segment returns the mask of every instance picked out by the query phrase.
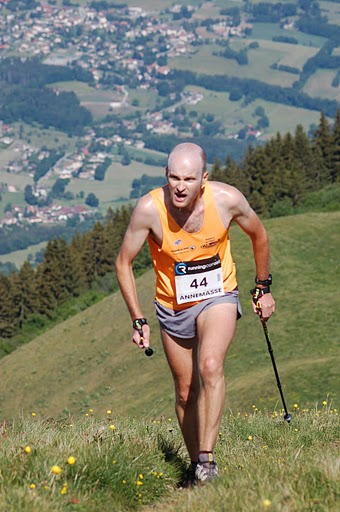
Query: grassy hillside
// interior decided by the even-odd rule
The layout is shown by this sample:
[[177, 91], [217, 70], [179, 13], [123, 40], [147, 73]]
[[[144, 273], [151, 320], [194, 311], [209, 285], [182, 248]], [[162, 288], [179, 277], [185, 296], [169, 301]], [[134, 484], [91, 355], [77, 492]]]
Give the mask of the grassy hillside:
[[[170, 374], [161, 348], [157, 323], [153, 310], [154, 277], [152, 271], [138, 279], [140, 299], [153, 332], [152, 343], [155, 352], [153, 358], [148, 358], [131, 343], [130, 319], [120, 294], [115, 294], [57, 326], [0, 361], [0, 413], [2, 418], [13, 417], [22, 411], [45, 415], [86, 414], [91, 407], [96, 415], [109, 409], [118, 415], [132, 415], [147, 418], [173, 414], [173, 392]], [[304, 407], [328, 399], [335, 399], [338, 382], [339, 357], [336, 349], [339, 339], [339, 311], [340, 301], [337, 286], [339, 275], [338, 257], [340, 212], [333, 212], [282, 217], [265, 221], [271, 238], [273, 290], [277, 303], [277, 312], [269, 323], [269, 331], [288, 407], [292, 410], [294, 402]], [[249, 289], [253, 286], [254, 271], [249, 240], [236, 226], [231, 231], [244, 315], [238, 326], [236, 337], [226, 361], [227, 392], [226, 407], [235, 411], [251, 409], [253, 405], [260, 410], [281, 408], [278, 391], [260, 322], [251, 311]]]
[[336, 498], [339, 467], [336, 454], [338, 415], [328, 402], [308, 411], [300, 409], [289, 426], [279, 417], [254, 412], [250, 414], [227, 415], [223, 418], [216, 448], [216, 455], [220, 468], [220, 478], [208, 485], [191, 489], [177, 490], [188, 463], [187, 458], [183, 451], [179, 430], [172, 418], [135, 420], [104, 414], [97, 418], [68, 418], [62, 422], [26, 416], [9, 423], [0, 424], [1, 445], [0, 458], [1, 475], [0, 484], [0, 510], [8, 512], [119, 512], [137, 510], [148, 512], [189, 512], [197, 509], [214, 512], [267, 511], [271, 512], [306, 511], [333, 512], [337, 511]]

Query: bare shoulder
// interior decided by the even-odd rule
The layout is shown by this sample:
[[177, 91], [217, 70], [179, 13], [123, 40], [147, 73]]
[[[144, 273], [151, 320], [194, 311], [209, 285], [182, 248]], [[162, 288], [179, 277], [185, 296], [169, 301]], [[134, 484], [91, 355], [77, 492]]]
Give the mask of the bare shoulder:
[[228, 211], [231, 215], [231, 217], [238, 214], [250, 205], [244, 196], [236, 187], [223, 183], [214, 181], [210, 181], [211, 190], [216, 204], [219, 210]]
[[157, 210], [155, 205], [149, 193], [139, 199], [134, 207], [130, 223], [130, 227], [134, 229], [146, 228], [151, 229], [157, 217]]

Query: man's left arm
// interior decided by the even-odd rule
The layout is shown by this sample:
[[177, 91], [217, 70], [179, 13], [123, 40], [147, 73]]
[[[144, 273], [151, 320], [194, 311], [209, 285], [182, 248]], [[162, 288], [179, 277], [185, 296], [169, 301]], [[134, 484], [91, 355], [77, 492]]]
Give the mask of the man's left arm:
[[[262, 222], [241, 193], [238, 199], [233, 219], [250, 238], [252, 242], [256, 271], [256, 278], [260, 281], [265, 281], [269, 278], [270, 268], [270, 255], [269, 240], [267, 232]], [[267, 292], [269, 286], [258, 284], [255, 287], [259, 289], [257, 302], [260, 307], [259, 309], [254, 302], [252, 303], [254, 312], [260, 316], [262, 321], [267, 321], [275, 311], [275, 301], [270, 292]]]

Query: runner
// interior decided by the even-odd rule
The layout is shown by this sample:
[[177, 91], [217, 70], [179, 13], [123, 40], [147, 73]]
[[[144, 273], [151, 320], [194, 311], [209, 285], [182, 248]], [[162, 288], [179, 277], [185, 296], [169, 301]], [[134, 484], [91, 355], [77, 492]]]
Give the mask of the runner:
[[269, 240], [264, 226], [243, 195], [235, 188], [226, 184], [208, 181], [205, 153], [201, 147], [192, 143], [183, 143], [176, 146], [169, 155], [166, 171], [167, 184], [162, 188], [156, 189], [140, 198], [134, 210], [116, 262], [116, 269], [118, 281], [133, 322], [133, 342], [140, 348], [148, 348], [150, 341], [150, 330], [139, 302], [132, 268], [134, 260], [148, 239], [156, 277], [155, 307], [160, 326], [163, 346], [174, 380], [176, 400], [175, 408], [178, 420], [191, 461], [191, 467], [197, 481], [208, 481], [219, 474], [214, 452], [224, 406], [225, 396], [224, 361], [235, 332], [237, 319], [241, 316], [236, 277], [236, 270], [231, 254], [228, 232], [231, 222], [236, 222], [251, 239], [256, 270], [256, 291], [258, 308], [253, 302], [253, 310], [265, 323], [275, 311], [275, 303], [270, 291], [271, 277], [269, 273]]

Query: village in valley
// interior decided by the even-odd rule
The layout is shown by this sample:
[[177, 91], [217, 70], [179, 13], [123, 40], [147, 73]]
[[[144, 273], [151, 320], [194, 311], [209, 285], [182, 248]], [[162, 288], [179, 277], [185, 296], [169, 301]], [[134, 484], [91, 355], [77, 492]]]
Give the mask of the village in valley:
[[[93, 122], [82, 128], [82, 133], [68, 134], [59, 145], [48, 146], [42, 137], [31, 138], [28, 124], [0, 119], [0, 196], [5, 194], [7, 203], [0, 221], [0, 226], [62, 222], [73, 217], [84, 219], [98, 212], [98, 200], [86, 190], [75, 193], [66, 190], [69, 183], [103, 181], [108, 167], [117, 162], [127, 167], [138, 152], [146, 151], [145, 140], [151, 136], [186, 137], [215, 136], [229, 140], [241, 139], [252, 141], [262, 138], [262, 128], [269, 124], [262, 106], [256, 108], [253, 122], [246, 121], [237, 129], [224, 123], [216, 116], [195, 110], [205, 98], [205, 89], [189, 84], [180, 91], [173, 89], [167, 78], [173, 70], [172, 63], [180, 58], [191, 59], [203, 45], [214, 45], [223, 51], [229, 40], [243, 39], [252, 32], [252, 25], [244, 12], [238, 8], [221, 10], [213, 0], [189, 5], [174, 4], [162, 10], [147, 10], [142, 7], [99, 1], [76, 4], [69, 0], [42, 2], [34, 0], [0, 0], [0, 62], [18, 58], [22, 64], [32, 59], [47, 66], [72, 70], [81, 70], [88, 77], [68, 82], [47, 83], [55, 98], [64, 91], [74, 91], [83, 107], [93, 113], [95, 108], [102, 108], [101, 115], [93, 115]], [[288, 16], [281, 22], [281, 29], [288, 33], [294, 27], [294, 16]], [[19, 191], [27, 203], [18, 204], [8, 199], [10, 193], [16, 198]], [[245, 57], [241, 47], [241, 51], [232, 53], [232, 58]], [[157, 138], [153, 148], [166, 154], [157, 144]], [[43, 162], [51, 164], [41, 172]], [[149, 94], [147, 103], [143, 102], [146, 97], [137, 95]], [[258, 43], [251, 43], [248, 47], [257, 48]], [[154, 166], [160, 164], [157, 160], [150, 163]], [[313, 55], [317, 50], [313, 48], [309, 54]], [[60, 130], [53, 138], [58, 140]], [[10, 176], [19, 178], [11, 181]], [[85, 93], [78, 93], [84, 87]]]
[[[38, 4], [33, 10], [10, 12], [6, 11], [7, 0], [0, 0], [0, 54], [2, 58], [15, 55], [23, 60], [35, 56], [50, 65], [67, 65], [74, 63], [89, 71], [93, 78], [93, 86], [97, 91], [109, 88], [103, 83], [103, 77], [107, 75], [113, 61], [120, 71], [133, 78], [137, 87], [143, 90], [154, 89], [159, 80], [170, 72], [172, 58], [193, 52], [195, 47], [207, 34], [207, 28], [203, 25], [193, 32], [172, 21], [182, 9], [181, 5], [173, 6], [161, 20], [158, 13], [147, 12], [140, 7], [119, 7], [101, 11], [89, 6]], [[61, 179], [94, 180], [96, 167], [109, 157], [113, 147], [124, 145], [143, 149], [144, 143], [140, 136], [133, 137], [137, 124], [142, 122], [149, 133], [166, 134], [178, 134], [178, 128], [170, 116], [156, 110], [146, 112], [137, 118], [121, 119], [128, 133], [123, 135], [116, 133], [109, 137], [98, 137], [94, 130], [88, 129], [78, 145], [79, 149], [62, 157], [50, 170], [33, 185], [32, 192], [38, 199], [48, 196], [47, 184], [51, 175]], [[0, 220], [0, 225], [64, 221], [74, 215], [86, 216], [93, 214], [93, 209], [80, 205], [64, 207], [55, 203], [48, 206], [29, 205], [25, 207], [13, 205]], [[14, 148], [15, 158], [6, 165], [6, 173], [34, 175], [34, 165], [30, 164], [31, 155], [35, 155], [38, 160], [49, 156], [42, 149], [31, 145], [26, 141], [18, 139], [12, 126], [5, 123], [0, 118], [0, 148]], [[209, 37], [223, 38], [229, 35], [242, 36], [250, 24], [243, 22], [234, 28], [226, 20], [209, 26]], [[128, 104], [129, 100], [124, 84], [118, 85], [113, 84], [109, 87], [113, 92], [109, 110], [116, 111]], [[184, 105], [196, 105], [202, 98], [202, 94], [192, 89], [182, 94], [177, 100]], [[155, 48], [145, 56], [146, 45], [135, 43], [151, 39], [161, 41], [161, 48]], [[17, 192], [17, 187], [12, 184], [0, 183], [0, 191]], [[102, 150], [91, 154], [87, 149], [90, 143], [99, 143]], [[188, 17], [196, 16], [197, 7], [187, 6]], [[200, 122], [195, 121], [190, 128], [199, 133]], [[171, 93], [169, 99], [175, 101], [176, 93]]]

